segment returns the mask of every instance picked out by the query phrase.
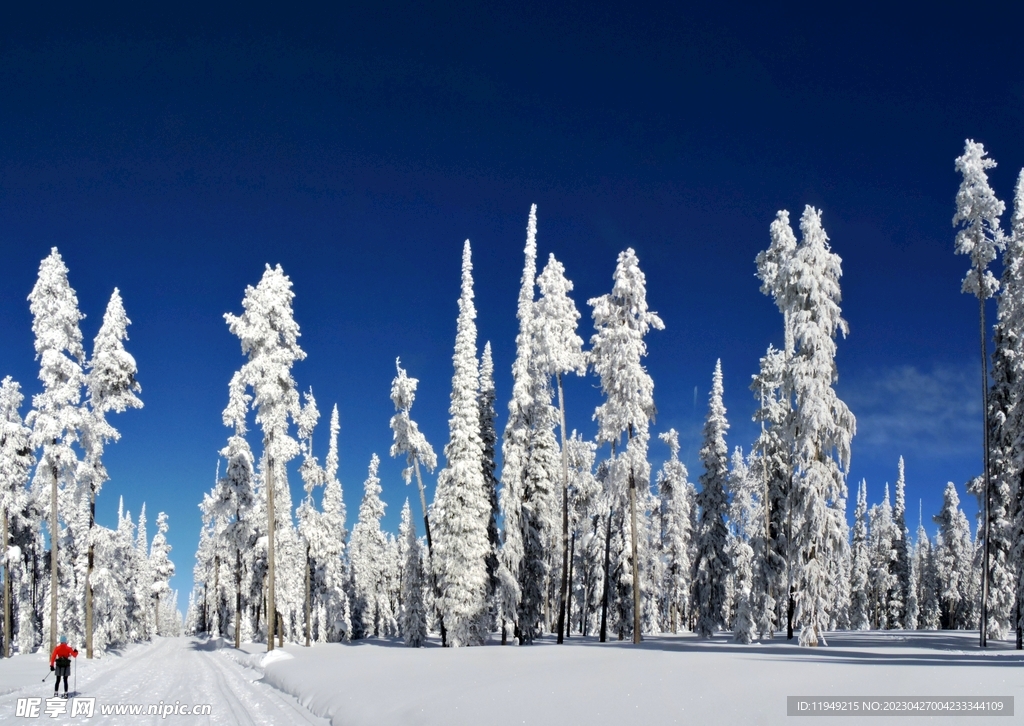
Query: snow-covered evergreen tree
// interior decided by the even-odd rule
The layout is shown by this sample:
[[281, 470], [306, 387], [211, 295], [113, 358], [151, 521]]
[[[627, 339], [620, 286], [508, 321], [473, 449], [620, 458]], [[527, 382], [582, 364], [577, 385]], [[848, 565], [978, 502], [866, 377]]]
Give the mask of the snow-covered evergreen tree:
[[694, 535], [691, 525], [691, 515], [696, 506], [696, 491], [689, 481], [687, 469], [678, 457], [680, 449], [677, 430], [670, 429], [658, 436], [669, 446], [670, 456], [656, 478], [659, 486], [662, 539], [662, 555], [665, 560], [665, 578], [663, 589], [666, 602], [666, 617], [672, 633], [676, 632], [678, 627], [689, 620], [692, 568], [691, 553]]
[[729, 557], [727, 552], [728, 532], [726, 521], [728, 514], [728, 451], [725, 441], [725, 434], [729, 427], [723, 402], [723, 383], [720, 359], [714, 370], [708, 410], [703, 430], [703, 443], [699, 456], [705, 470], [700, 477], [701, 488], [695, 500], [700, 511], [695, 535], [697, 554], [694, 564], [693, 581], [695, 620], [694, 632], [703, 638], [708, 638], [724, 627], [728, 605], [726, 597], [726, 583], [730, 567]]
[[519, 328], [516, 340], [516, 357], [512, 367], [513, 379], [512, 397], [509, 403], [509, 415], [503, 437], [502, 446], [503, 467], [501, 477], [502, 488], [499, 501], [504, 521], [498, 574], [500, 583], [499, 602], [503, 624], [502, 643], [506, 642], [510, 626], [521, 638], [519, 623], [519, 610], [522, 599], [522, 589], [520, 582], [524, 553], [524, 537], [522, 513], [525, 484], [525, 477], [532, 423], [533, 401], [531, 393], [535, 381], [532, 373], [534, 310], [536, 279], [536, 204], [530, 210], [524, 254], [525, 259], [518, 300], [517, 316]]
[[893, 511], [894, 525], [894, 540], [895, 556], [893, 573], [895, 580], [894, 589], [890, 596], [890, 619], [891, 627], [898, 628], [915, 629], [911, 622], [916, 623], [916, 613], [912, 618], [909, 613], [911, 587], [912, 554], [909, 532], [906, 522], [905, 471], [903, 456], [901, 455], [898, 461], [898, 472], [895, 488], [895, 503]]
[[638, 484], [642, 485], [644, 497], [649, 496], [650, 465], [647, 460], [650, 421], [656, 412], [653, 399], [653, 381], [640, 361], [648, 353], [644, 339], [650, 329], [663, 330], [665, 325], [656, 313], [649, 310], [646, 297], [646, 280], [634, 251], [630, 248], [619, 254], [611, 293], [589, 300], [596, 332], [591, 339], [591, 365], [600, 379], [605, 401], [597, 407], [593, 418], [598, 422], [597, 442], [616, 444], [626, 433], [627, 443], [617, 462], [626, 476], [611, 476], [613, 500], [628, 497], [631, 571], [628, 576], [633, 597], [633, 642], [640, 642], [640, 582], [638, 542]]
[[754, 376], [751, 388], [759, 404], [753, 420], [761, 422], [762, 430], [751, 452], [750, 476], [759, 486], [762, 505], [760, 516], [763, 520], [751, 542], [754, 553], [754, 569], [753, 590], [759, 638], [771, 640], [778, 625], [777, 604], [786, 601], [789, 590], [790, 567], [789, 536], [791, 522], [788, 496], [791, 481], [790, 452], [788, 423], [792, 412], [788, 400], [783, 395], [786, 354], [770, 346], [760, 362], [760, 372]]
[[858, 488], [852, 548], [852, 562], [850, 592], [851, 596], [850, 627], [855, 630], [868, 630], [871, 626], [871, 609], [869, 599], [869, 573], [871, 565], [868, 547], [867, 508], [866, 481], [862, 480]]
[[31, 430], [23, 422], [19, 411], [24, 397], [19, 384], [7, 375], [0, 384], [0, 562], [3, 566], [3, 623], [3, 657], [11, 657], [15, 626], [15, 614], [12, 602], [15, 593], [12, 578], [15, 570], [24, 568], [24, 555], [19, 547], [13, 544], [11, 534], [17, 520], [25, 520], [29, 503], [27, 485], [31, 468], [34, 462], [31, 444]]
[[166, 599], [172, 592], [168, 582], [174, 574], [176, 568], [168, 556], [172, 548], [167, 542], [166, 535], [168, 529], [167, 514], [159, 511], [157, 519], [157, 531], [152, 540], [149, 557], [149, 571], [151, 578], [150, 592], [154, 605], [154, 635], [174, 635], [161, 628], [161, 598]]
[[580, 314], [569, 294], [573, 289], [573, 283], [565, 278], [563, 265], [551, 253], [548, 263], [537, 279], [540, 295], [535, 308], [535, 327], [536, 363], [539, 374], [548, 378], [554, 376], [558, 392], [562, 455], [562, 575], [559, 599], [558, 642], [562, 642], [565, 625], [565, 604], [568, 589], [569, 545], [568, 461], [567, 457], [565, 411], [562, 376], [571, 372], [581, 375], [586, 374], [587, 362], [582, 349], [583, 341], [576, 332]]
[[479, 402], [481, 439], [483, 452], [482, 466], [485, 492], [490, 508], [487, 526], [489, 549], [486, 561], [488, 584], [487, 590], [488, 616], [487, 629], [492, 630], [498, 625], [497, 621], [500, 608], [497, 600], [500, 581], [498, 572], [499, 562], [500, 541], [497, 523], [499, 514], [497, 469], [496, 458], [497, 441], [495, 401], [494, 369], [490, 341], [485, 344], [481, 357], [479, 374], [480, 380]]
[[1024, 169], [1016, 186], [1011, 231], [1006, 240], [996, 322], [993, 334], [992, 378], [988, 414], [990, 462], [990, 523], [989, 548], [990, 566], [989, 637], [1004, 638], [1007, 630], [1017, 630], [1018, 610], [1017, 587], [1021, 575], [1020, 550], [1014, 557], [1014, 548], [1020, 546], [1020, 524], [1019, 520], [1021, 463], [1024, 458], [1024, 266]]
[[899, 622], [893, 624], [890, 597], [895, 587], [896, 579], [893, 571], [896, 556], [895, 543], [896, 532], [892, 514], [888, 484], [886, 484], [882, 504], [873, 505], [869, 511], [868, 551], [869, 555], [869, 610], [872, 626], [879, 629], [888, 629], [899, 626]]
[[319, 542], [315, 549], [318, 590], [321, 600], [317, 618], [318, 641], [337, 641], [349, 638], [352, 630], [349, 599], [346, 590], [346, 579], [345, 561], [347, 533], [345, 526], [346, 514], [341, 483], [338, 477], [338, 435], [340, 428], [337, 405], [334, 405], [331, 416], [329, 449], [325, 462], [325, 485], [321, 509]]
[[[279, 609], [276, 598], [276, 542], [283, 535], [289, 540], [291, 503], [285, 465], [299, 453], [298, 443], [288, 433], [290, 419], [295, 420], [302, 409], [291, 371], [293, 364], [307, 356], [298, 344], [299, 327], [293, 318], [291, 282], [279, 265], [272, 269], [268, 264], [257, 287], [248, 286], [242, 302], [244, 311], [240, 316], [224, 314], [229, 328], [241, 341], [242, 352], [249, 360], [233, 375], [229, 388], [229, 404], [224, 413], [225, 424], [240, 432], [246, 431], [245, 421], [250, 402], [263, 431], [263, 487], [267, 519], [267, 648], [272, 651]], [[276, 506], [284, 513], [282, 522], [278, 521]]]
[[120, 439], [118, 431], [106, 421], [108, 412], [122, 413], [129, 408], [140, 408], [144, 405], [137, 395], [142, 390], [136, 379], [137, 371], [135, 359], [124, 348], [129, 320], [124, 309], [119, 290], [115, 288], [107, 306], [101, 327], [94, 341], [92, 356], [87, 365], [88, 413], [84, 415], [82, 430], [82, 442], [85, 454], [83, 464], [79, 469], [79, 483], [88, 493], [88, 552], [82, 554], [87, 558], [85, 588], [85, 633], [87, 657], [93, 657], [93, 611], [91, 581], [95, 557], [92, 539], [95, 522], [95, 505], [101, 486], [109, 477], [101, 461], [106, 442]]
[[938, 570], [934, 549], [921, 522], [917, 530], [915, 549], [915, 566], [919, 573], [917, 597], [920, 609], [918, 621], [918, 629], [929, 630], [937, 630], [941, 628], [941, 610], [940, 597], [941, 585], [938, 579]]
[[953, 483], [949, 481], [944, 492], [943, 509], [933, 520], [939, 526], [934, 554], [937, 580], [941, 588], [939, 595], [943, 628], [950, 629], [964, 629], [974, 627], [971, 616], [972, 606], [970, 596], [974, 548], [968, 520], [959, 505], [960, 501]]
[[[79, 461], [73, 446], [78, 440], [83, 423], [83, 411], [80, 405], [85, 376], [83, 368], [85, 358], [79, 321], [85, 317], [79, 312], [76, 293], [70, 286], [67, 275], [68, 271], [57, 249], [53, 248], [40, 265], [38, 279], [29, 296], [35, 339], [36, 358], [41, 362], [39, 376], [44, 389], [33, 397], [33, 410], [28, 414], [26, 422], [32, 429], [31, 445], [40, 452], [33, 482], [33, 497], [40, 502], [48, 524], [50, 544], [49, 618], [44, 619], [44, 631], [51, 650], [55, 647], [58, 631], [68, 630], [64, 623], [78, 611], [78, 604], [74, 597], [78, 591], [71, 571], [62, 572], [59, 564], [61, 543], [70, 544], [60, 527], [62, 507], [70, 509], [81, 502], [77, 492], [76, 477]], [[58, 594], [69, 599], [58, 608]]]
[[480, 435], [480, 422], [478, 402], [479, 374], [476, 356], [476, 331], [470, 242], [464, 244], [462, 263], [462, 281], [456, 337], [449, 426], [450, 437], [445, 449], [446, 467], [440, 472], [432, 511], [437, 530], [434, 535], [436, 559], [434, 564], [439, 590], [439, 602], [448, 636], [448, 644], [454, 647], [483, 644], [487, 613], [486, 591], [487, 585], [486, 559], [489, 549], [487, 530], [490, 507], [483, 480], [483, 446]]
[[827, 235], [821, 226], [821, 212], [807, 205], [801, 220], [801, 242], [789, 261], [788, 277], [793, 293], [787, 305], [794, 346], [787, 368], [793, 397], [793, 490], [791, 496], [794, 526], [793, 537], [795, 600], [795, 622], [802, 626], [800, 645], [820, 644], [822, 631], [828, 627], [831, 607], [829, 585], [834, 560], [838, 559], [844, 535], [834, 511], [845, 490], [845, 476], [849, 469], [851, 440], [855, 432], [855, 418], [831, 386], [838, 378], [835, 360], [837, 332], [847, 333], [848, 326], [839, 313], [841, 260], [829, 247]]
[[[983, 145], [967, 139], [963, 156], [956, 158], [955, 169], [962, 174], [962, 181], [956, 197], [956, 212], [952, 221], [957, 230], [955, 241], [955, 253], [969, 255], [972, 264], [962, 283], [962, 292], [974, 295], [979, 301], [983, 417], [984, 444], [983, 448], [984, 478], [982, 497], [982, 525], [979, 538], [983, 544], [981, 610], [982, 627], [981, 646], [986, 645], [988, 634], [988, 613], [991, 543], [991, 508], [990, 427], [989, 419], [985, 317], [985, 300], [995, 295], [999, 283], [987, 268], [1005, 245], [1005, 239], [1000, 226], [999, 219], [1006, 207], [995, 195], [989, 184], [986, 170], [996, 166], [996, 162], [987, 156]], [[1003, 628], [997, 619], [996, 630]]]
[[421, 647], [426, 641], [427, 631], [423, 595], [425, 584], [420, 546], [411, 517], [411, 511], [407, 499], [402, 511], [399, 538], [405, 542], [402, 587], [402, 607], [400, 629], [406, 644], [411, 647]]
[[386, 538], [380, 527], [380, 519], [384, 516], [385, 505], [379, 497], [382, 491], [378, 475], [379, 459], [375, 453], [371, 459], [367, 478], [364, 483], [364, 494], [359, 511], [358, 519], [353, 529], [349, 552], [352, 570], [353, 593], [352, 608], [353, 638], [394, 634], [394, 617], [384, 590], [384, 574], [386, 550]]
[[752, 642], [756, 637], [757, 625], [755, 619], [753, 584], [753, 562], [754, 552], [750, 543], [758, 529], [758, 508], [753, 484], [741, 447], [736, 447], [733, 453], [728, 481], [728, 489], [733, 496], [728, 508], [731, 525], [728, 534], [727, 555], [729, 559], [730, 579], [732, 586], [730, 623], [736, 641], [744, 644]]
[[532, 205], [529, 217], [517, 314], [519, 329], [516, 340], [516, 356], [513, 366], [513, 389], [502, 447], [503, 459], [500, 502], [504, 523], [498, 578], [500, 582], [500, 617], [503, 622], [502, 642], [506, 641], [510, 627], [522, 644], [530, 644], [543, 628], [552, 556], [550, 548], [556, 525], [556, 487], [559, 480], [558, 446], [554, 431], [558, 418], [551, 401], [550, 377], [538, 370], [536, 291], [536, 205]]

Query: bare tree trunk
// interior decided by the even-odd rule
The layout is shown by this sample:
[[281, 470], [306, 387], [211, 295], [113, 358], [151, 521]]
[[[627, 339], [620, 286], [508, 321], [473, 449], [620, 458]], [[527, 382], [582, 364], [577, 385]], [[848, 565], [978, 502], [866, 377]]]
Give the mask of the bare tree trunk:
[[310, 570], [309, 547], [307, 543], [305, 566], [306, 571], [305, 575], [305, 646], [310, 647], [311, 634], [310, 631], [310, 619], [311, 613], [310, 592], [311, 588], [310, 577]]
[[93, 659], [93, 604], [92, 575], [94, 568], [94, 546], [93, 539], [95, 520], [95, 489], [90, 491], [90, 513], [88, 533], [89, 540], [87, 560], [87, 568], [85, 588], [86, 642], [86, 658]]
[[235, 580], [236, 590], [235, 625], [234, 640], [236, 649], [240, 648], [240, 630], [241, 608], [241, 563], [240, 548], [236, 548], [236, 567]]
[[641, 617], [640, 612], [641, 606], [640, 583], [638, 560], [638, 546], [636, 504], [636, 489], [634, 473], [631, 468], [629, 482], [629, 495], [631, 526], [632, 573], [633, 579], [633, 635], [632, 642], [636, 644], [641, 642], [641, 634], [640, 629]]
[[10, 580], [10, 566], [7, 558], [8, 548], [8, 519], [6, 508], [0, 515], [2, 519], [2, 527], [0, 527], [0, 554], [3, 558], [3, 570], [4, 586], [3, 590], [4, 606], [4, 640], [3, 657], [11, 658], [11, 648], [10, 644], [12, 631], [11, 616], [11, 596], [12, 590]]
[[604, 575], [602, 601], [600, 633], [600, 642], [606, 642], [607, 638], [607, 617], [609, 586], [610, 552], [611, 522], [611, 508], [607, 515], [604, 567]]
[[983, 430], [984, 480], [984, 542], [982, 576], [980, 646], [987, 647], [990, 552], [990, 536], [991, 532], [990, 511], [990, 462], [988, 412], [987, 397], [987, 362], [984, 299], [979, 293], [981, 362], [982, 370]]
[[218, 637], [223, 637], [223, 624], [221, 614], [221, 605], [219, 581], [219, 554], [215, 558], [214, 583], [214, 620], [216, 624], [216, 632]]
[[160, 597], [158, 592], [154, 596], [154, 637], [159, 636], [159, 603]]
[[51, 516], [50, 523], [51, 555], [51, 573], [50, 598], [51, 602], [50, 615], [50, 652], [56, 647], [57, 633], [58, 628], [57, 619], [58, 562], [58, 545], [59, 533], [58, 528], [59, 524], [58, 517], [58, 472], [55, 465], [51, 465], [52, 480], [51, 495]]
[[566, 629], [566, 613], [569, 559], [568, 552], [569, 545], [568, 500], [568, 465], [566, 445], [566, 429], [564, 400], [561, 374], [556, 374], [558, 388], [561, 436], [561, 453], [563, 480], [563, 522], [562, 543], [563, 563], [562, 568], [559, 606], [557, 643], [563, 643], [563, 633]]
[[565, 637], [570, 637], [572, 614], [572, 588], [573, 580], [574, 558], [575, 530], [570, 540], [568, 585], [566, 592], [566, 604], [562, 611], [565, 623]]
[[417, 480], [425, 531], [428, 547], [428, 557], [431, 567], [431, 585], [435, 594], [435, 602], [443, 647], [447, 645], [446, 630], [443, 618], [443, 614], [440, 610], [436, 574], [432, 552], [432, 540], [425, 494], [425, 489], [423, 484], [419, 466], [419, 459], [413, 458], [414, 469]]
[[[268, 559], [267, 594], [267, 621], [268, 625], [267, 648], [268, 652], [274, 649], [274, 640], [275, 628], [277, 624], [275, 594], [275, 538], [276, 528], [274, 504], [274, 466], [272, 458], [267, 456], [267, 501], [268, 523]], [[265, 442], [265, 449], [270, 448], [270, 442]]]
[[278, 645], [283, 648], [283, 631], [284, 629], [283, 616], [278, 612], [276, 616], [277, 625], [277, 629]]

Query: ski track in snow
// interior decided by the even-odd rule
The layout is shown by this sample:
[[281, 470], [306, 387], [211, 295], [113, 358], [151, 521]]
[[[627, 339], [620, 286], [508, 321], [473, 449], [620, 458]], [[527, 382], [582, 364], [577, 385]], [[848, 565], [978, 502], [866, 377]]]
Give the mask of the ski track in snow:
[[[156, 724], [163, 723], [264, 725], [275, 724], [308, 724], [327, 725], [327, 721], [313, 715], [293, 697], [258, 681], [262, 674], [256, 669], [235, 661], [223, 650], [213, 650], [195, 638], [162, 638], [151, 644], [129, 648], [122, 656], [110, 655], [88, 663], [82, 653], [78, 659], [78, 695], [97, 699], [93, 718], [70, 717], [70, 700], [67, 714], [52, 719], [42, 712], [46, 698], [52, 697], [53, 677], [0, 695], [0, 722], [31, 722], [35, 719], [16, 719], [17, 699], [29, 696], [42, 697], [40, 719], [45, 722], [74, 722], [93, 724]], [[158, 715], [101, 715], [101, 705], [126, 704], [157, 704], [161, 701], [165, 704], [212, 704], [209, 716], [171, 715], [164, 718]], [[46, 656], [26, 656], [23, 660], [26, 668], [43, 673], [48, 666]], [[68, 687], [74, 690], [74, 670]]]

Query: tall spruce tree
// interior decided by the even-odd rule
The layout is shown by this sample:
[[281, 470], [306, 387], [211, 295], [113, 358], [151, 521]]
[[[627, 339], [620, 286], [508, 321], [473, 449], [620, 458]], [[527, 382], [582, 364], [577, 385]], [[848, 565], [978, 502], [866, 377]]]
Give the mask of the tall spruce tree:
[[626, 433], [627, 441], [625, 450], [618, 459], [627, 475], [628, 488], [631, 578], [633, 599], [633, 643], [640, 643], [640, 580], [637, 523], [637, 482], [642, 482], [645, 492], [649, 489], [649, 464], [647, 460], [650, 421], [656, 413], [653, 398], [653, 381], [640, 361], [648, 353], [644, 339], [650, 329], [661, 330], [665, 327], [660, 317], [648, 308], [646, 296], [646, 280], [634, 251], [630, 248], [619, 254], [611, 293], [589, 300], [596, 332], [591, 339], [591, 365], [600, 379], [605, 401], [596, 408], [594, 416], [598, 423], [597, 443], [617, 443]]
[[700, 477], [701, 488], [695, 499], [700, 512], [695, 536], [697, 552], [693, 575], [694, 603], [696, 621], [693, 631], [703, 638], [708, 638], [724, 627], [727, 607], [726, 584], [730, 566], [727, 550], [728, 532], [726, 521], [728, 514], [728, 451], [725, 440], [725, 434], [729, 427], [723, 402], [723, 383], [720, 359], [714, 370], [708, 409], [703, 430], [703, 443], [699, 456], [705, 470]]
[[838, 377], [835, 361], [835, 334], [849, 332], [839, 308], [841, 260], [830, 248], [819, 211], [807, 205], [801, 219], [801, 242], [788, 263], [788, 321], [793, 339], [793, 353], [786, 365], [793, 398], [792, 434], [793, 462], [791, 502], [794, 526], [791, 532], [795, 571], [794, 619], [801, 625], [800, 644], [807, 646], [823, 644], [822, 632], [830, 623], [830, 571], [841, 550], [843, 535], [834, 511], [845, 491], [845, 477], [850, 465], [850, 444], [856, 428], [854, 416], [832, 387]]
[[[898, 472], [895, 487], [895, 501], [893, 510], [895, 547], [894, 571], [894, 589], [890, 596], [890, 621], [893, 628], [914, 629], [908, 623], [908, 612], [911, 583], [912, 556], [909, 538], [909, 530], [906, 523], [905, 469], [903, 457], [901, 455], [898, 461]], [[916, 614], [912, 620], [916, 621]]]
[[375, 453], [371, 458], [357, 522], [354, 526], [349, 551], [352, 570], [353, 595], [352, 608], [353, 639], [393, 634], [393, 616], [384, 592], [384, 574], [387, 545], [386, 538], [380, 527], [380, 522], [386, 507], [380, 497], [382, 489], [378, 475], [379, 459]]
[[[299, 328], [293, 317], [291, 282], [279, 265], [273, 268], [268, 264], [257, 287], [247, 286], [243, 300], [243, 313], [239, 316], [228, 313], [224, 316], [231, 332], [240, 338], [242, 352], [249, 360], [233, 375], [229, 388], [229, 403], [224, 413], [225, 424], [239, 431], [245, 431], [245, 421], [250, 402], [263, 431], [264, 489], [267, 519], [267, 650], [273, 650], [277, 620], [275, 547], [280, 528], [275, 507], [276, 500], [290, 501], [285, 465], [300, 452], [297, 442], [289, 434], [289, 419], [294, 421], [301, 414], [301, 405], [291, 370], [295, 362], [305, 359], [306, 353], [298, 346]], [[284, 511], [290, 519], [290, 505]]]
[[135, 359], [124, 349], [124, 342], [127, 338], [127, 327], [131, 322], [127, 317], [119, 291], [115, 288], [108, 303], [101, 327], [94, 341], [92, 356], [87, 365], [88, 412], [85, 416], [82, 439], [85, 459], [79, 473], [83, 485], [88, 487], [88, 546], [85, 588], [85, 633], [87, 658], [93, 658], [93, 603], [92, 580], [95, 563], [95, 547], [93, 541], [96, 500], [102, 485], [109, 477], [101, 461], [105, 442], [119, 440], [120, 434], [105, 418], [109, 412], [121, 413], [130, 408], [140, 408], [144, 405], [137, 395], [142, 390], [136, 379], [137, 371]]
[[687, 622], [691, 606], [690, 599], [692, 576], [692, 563], [691, 556], [694, 534], [691, 524], [691, 513], [696, 507], [694, 486], [689, 482], [687, 468], [678, 458], [680, 448], [677, 430], [670, 429], [658, 436], [669, 446], [670, 456], [657, 476], [660, 498], [662, 553], [666, 563], [663, 589], [666, 601], [667, 618], [671, 632], [675, 633], [680, 623]]
[[990, 592], [988, 631], [990, 637], [1002, 639], [1008, 630], [1019, 631], [1020, 617], [1018, 591], [1021, 574], [1020, 523], [1021, 463], [1024, 458], [1024, 268], [1024, 170], [1016, 186], [1010, 233], [1006, 240], [996, 322], [993, 333], [992, 379], [988, 413], [990, 464], [990, 526], [988, 551], [990, 559]]
[[50, 611], [46, 629], [50, 651], [55, 647], [60, 624], [58, 620], [58, 593], [75, 592], [75, 588], [61, 587], [59, 575], [59, 549], [62, 536], [60, 521], [61, 492], [65, 491], [68, 504], [77, 501], [76, 477], [79, 461], [73, 446], [83, 425], [83, 410], [80, 405], [85, 376], [83, 368], [85, 358], [79, 321], [85, 317], [79, 311], [76, 293], [69, 285], [66, 265], [54, 247], [40, 265], [38, 279], [29, 296], [35, 339], [36, 359], [40, 361], [40, 378], [44, 389], [33, 397], [33, 409], [28, 415], [26, 423], [32, 428], [32, 448], [41, 449], [33, 484], [35, 498], [41, 502], [48, 521], [50, 545]]
[[562, 559], [557, 642], [562, 644], [565, 628], [569, 559], [569, 479], [566, 445], [567, 438], [562, 375], [572, 372], [582, 376], [586, 373], [587, 361], [582, 349], [583, 342], [576, 332], [580, 314], [569, 294], [573, 289], [573, 283], [564, 277], [564, 266], [552, 255], [537, 281], [540, 291], [540, 297], [536, 304], [536, 344], [538, 373], [547, 378], [554, 376], [557, 386], [559, 406], [559, 426], [561, 433], [562, 495]]
[[10, 657], [12, 649], [13, 617], [12, 599], [15, 591], [12, 585], [13, 565], [24, 556], [12, 541], [11, 531], [15, 518], [21, 519], [26, 512], [29, 502], [26, 486], [32, 466], [35, 462], [30, 441], [32, 432], [23, 422], [19, 411], [24, 397], [17, 382], [7, 375], [0, 384], [0, 560], [3, 566], [3, 657]]
[[933, 518], [938, 527], [934, 556], [935, 560], [936, 580], [940, 588], [938, 595], [941, 609], [942, 627], [946, 629], [965, 629], [973, 627], [971, 612], [973, 608], [970, 599], [974, 546], [967, 517], [960, 508], [960, 501], [954, 484], [949, 481], [944, 492], [943, 506], [941, 512]]
[[988, 610], [991, 527], [990, 505], [991, 497], [991, 478], [988, 409], [988, 361], [986, 352], [985, 301], [998, 291], [998, 282], [987, 268], [1006, 243], [998, 221], [1006, 206], [995, 195], [988, 182], [986, 170], [996, 166], [996, 162], [987, 156], [983, 145], [967, 139], [964, 154], [956, 159], [955, 168], [963, 177], [956, 198], [956, 212], [953, 218], [953, 226], [957, 228], [955, 243], [955, 253], [970, 255], [971, 266], [962, 283], [962, 292], [972, 294], [978, 299], [979, 309], [982, 385], [984, 485], [981, 539], [984, 547], [982, 563], [980, 645], [986, 647], [988, 635]]
[[490, 341], [485, 344], [481, 357], [479, 375], [480, 382], [479, 399], [480, 431], [483, 450], [482, 464], [485, 494], [489, 503], [489, 515], [487, 525], [489, 549], [486, 560], [487, 576], [488, 630], [495, 628], [500, 609], [497, 602], [499, 583], [499, 561], [500, 541], [497, 523], [499, 514], [496, 454], [497, 442], [495, 400], [494, 369]]
[[422, 565], [421, 550], [412, 521], [408, 500], [406, 500], [402, 513], [399, 536], [405, 542], [402, 585], [402, 605], [400, 630], [407, 647], [421, 647], [426, 641], [427, 634], [425, 609], [423, 599], [424, 575]]
[[487, 612], [486, 593], [487, 583], [486, 560], [489, 549], [486, 529], [491, 505], [485, 493], [483, 474], [483, 450], [478, 403], [479, 371], [476, 356], [476, 311], [473, 302], [473, 283], [470, 242], [466, 239], [462, 259], [462, 280], [456, 336], [449, 425], [450, 437], [445, 449], [446, 467], [440, 472], [432, 510], [437, 529], [435, 534], [436, 568], [439, 590], [439, 604], [448, 633], [448, 645], [455, 647], [483, 644]]
[[850, 627], [855, 630], [868, 630], [871, 626], [869, 595], [869, 582], [870, 560], [868, 548], [867, 505], [866, 480], [862, 479], [858, 488], [853, 535], [851, 582], [850, 586], [851, 600]]

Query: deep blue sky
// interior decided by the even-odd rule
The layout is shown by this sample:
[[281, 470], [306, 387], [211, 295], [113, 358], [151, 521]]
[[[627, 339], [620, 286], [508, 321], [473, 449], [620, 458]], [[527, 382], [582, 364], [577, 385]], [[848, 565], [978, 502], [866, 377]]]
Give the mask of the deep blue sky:
[[[244, 287], [259, 280], [265, 263], [280, 263], [294, 282], [295, 310], [308, 358], [294, 369], [300, 386], [314, 388], [324, 419], [316, 441], [323, 457], [330, 406], [340, 405], [343, 487], [352, 526], [371, 452], [382, 455], [388, 527], [394, 529], [406, 490], [390, 458], [389, 389], [396, 355], [421, 383], [414, 415], [439, 453], [445, 444], [461, 243], [473, 242], [480, 340], [494, 343], [501, 425], [511, 386], [517, 292], [528, 207], [538, 203], [540, 254], [556, 253], [574, 282], [586, 339], [592, 330], [586, 299], [609, 291], [617, 252], [633, 245], [648, 276], [649, 301], [667, 325], [648, 340], [658, 414], [654, 432], [678, 428], [692, 478], [700, 474], [696, 451], [715, 359], [722, 358], [733, 445], [748, 447], [755, 435], [749, 382], [768, 343], [781, 343], [781, 318], [754, 278], [754, 256], [768, 244], [768, 227], [778, 209], [822, 208], [833, 248], [843, 259], [843, 310], [852, 332], [839, 346], [840, 393], [858, 417], [850, 487], [865, 476], [871, 501], [878, 501], [901, 453], [907, 460], [908, 508], [937, 512], [946, 480], [961, 484], [980, 470], [980, 399], [977, 304], [958, 290], [968, 261], [953, 254], [954, 161], [968, 136], [983, 142], [1000, 165], [990, 177], [1007, 202], [1023, 160], [1024, 85], [1019, 72], [1019, 16], [975, 2], [969, 10], [931, 6], [925, 14], [851, 6], [681, 8], [675, 3], [638, 6], [598, 3], [434, 3], [315, 10], [172, 6], [169, 10], [54, 8], [31, 18], [4, 13], [0, 35], [0, 375], [12, 374], [31, 393], [38, 390], [27, 301], [40, 261], [55, 244], [69, 265], [91, 342], [113, 286], [123, 293], [146, 408], [113, 418], [124, 438], [107, 450], [110, 476], [97, 505], [100, 523], [113, 524], [120, 494], [130, 510], [168, 511], [183, 608], [199, 529], [198, 501], [213, 483], [229, 377], [244, 360], [221, 315], [240, 311]], [[591, 434], [596, 378], [568, 382], [569, 424]], [[656, 441], [651, 454], [657, 466], [666, 454]]]

